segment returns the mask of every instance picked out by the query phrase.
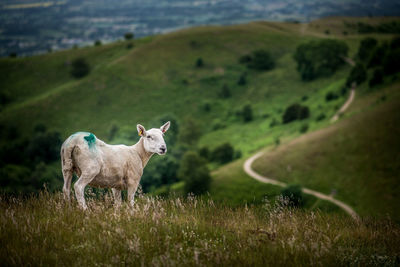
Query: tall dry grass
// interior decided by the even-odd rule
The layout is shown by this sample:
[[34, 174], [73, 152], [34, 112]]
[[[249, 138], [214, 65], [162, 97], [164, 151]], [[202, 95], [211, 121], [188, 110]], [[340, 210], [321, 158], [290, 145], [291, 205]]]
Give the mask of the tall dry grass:
[[348, 217], [289, 209], [283, 204], [271, 207], [267, 202], [262, 206], [233, 208], [213, 203], [212, 200], [190, 196], [186, 199], [178, 198], [161, 199], [140, 195], [134, 208], [124, 204], [119, 208], [115, 208], [110, 194], [99, 200], [92, 199], [88, 201], [89, 211], [81, 211], [74, 202], [70, 204], [64, 202], [61, 195], [43, 192], [38, 196], [22, 198], [1, 197], [0, 210], [0, 262], [4, 265], [25, 265], [98, 266], [115, 265], [153, 266], [186, 266], [199, 265], [203, 266], [282, 265], [321, 265], [379, 265], [398, 266], [400, 261], [400, 227], [389, 220], [364, 219], [358, 223]]

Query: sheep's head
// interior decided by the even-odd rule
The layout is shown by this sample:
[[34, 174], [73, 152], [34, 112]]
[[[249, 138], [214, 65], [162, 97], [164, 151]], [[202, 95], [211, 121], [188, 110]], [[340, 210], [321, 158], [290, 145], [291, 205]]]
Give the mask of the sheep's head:
[[165, 132], [169, 129], [170, 125], [169, 121], [166, 123], [158, 129], [159, 128], [153, 128], [147, 131], [146, 130], [142, 125], [138, 124], [137, 127], [138, 134], [144, 139], [144, 148], [147, 152], [156, 153], [160, 155], [162, 155], [166, 154], [167, 150], [167, 148], [163, 137]]

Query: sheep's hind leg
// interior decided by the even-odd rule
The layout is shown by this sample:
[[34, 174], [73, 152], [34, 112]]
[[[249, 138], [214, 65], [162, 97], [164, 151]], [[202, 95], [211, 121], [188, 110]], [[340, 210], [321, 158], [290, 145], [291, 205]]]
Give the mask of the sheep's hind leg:
[[66, 170], [63, 170], [64, 183], [63, 190], [64, 199], [67, 201], [70, 201], [70, 197], [71, 185], [73, 175], [73, 171], [69, 169], [64, 169]]
[[114, 196], [114, 202], [117, 207], [121, 206], [121, 190], [115, 189], [116, 188], [112, 188], [113, 198]]
[[79, 179], [78, 180], [74, 185], [75, 193], [77, 200], [81, 208], [85, 209], [86, 211], [87, 207], [84, 196], [84, 190], [87, 185], [91, 182], [98, 173], [99, 172], [83, 172]]

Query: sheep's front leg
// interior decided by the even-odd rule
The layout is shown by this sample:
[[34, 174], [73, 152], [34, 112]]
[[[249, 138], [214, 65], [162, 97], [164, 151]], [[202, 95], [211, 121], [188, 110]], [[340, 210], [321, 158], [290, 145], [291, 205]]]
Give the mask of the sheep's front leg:
[[137, 190], [139, 184], [140, 178], [141, 177], [133, 179], [132, 179], [129, 185], [128, 186], [128, 196], [129, 204], [133, 207], [135, 202], [134, 200], [135, 194]]
[[114, 198], [114, 202], [117, 207], [120, 207], [121, 205], [121, 190], [120, 190], [113, 188], [112, 189], [113, 196]]

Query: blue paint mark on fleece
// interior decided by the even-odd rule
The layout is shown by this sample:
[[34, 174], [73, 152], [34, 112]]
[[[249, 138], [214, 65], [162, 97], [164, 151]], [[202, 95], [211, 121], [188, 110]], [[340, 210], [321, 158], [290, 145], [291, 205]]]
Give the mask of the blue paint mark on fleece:
[[87, 141], [89, 148], [93, 148], [95, 144], [96, 140], [96, 137], [93, 135], [95, 134], [89, 133], [89, 135], [84, 137], [85, 140]]

